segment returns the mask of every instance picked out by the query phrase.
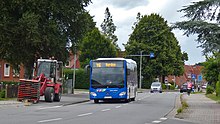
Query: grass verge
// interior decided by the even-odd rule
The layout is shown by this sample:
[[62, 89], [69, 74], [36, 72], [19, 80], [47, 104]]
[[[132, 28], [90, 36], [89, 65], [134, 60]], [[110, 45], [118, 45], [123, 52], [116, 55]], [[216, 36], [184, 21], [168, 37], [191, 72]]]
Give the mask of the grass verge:
[[183, 94], [180, 95], [181, 107], [177, 109], [177, 114], [182, 113], [184, 109], [186, 109], [188, 106], [187, 102], [185, 102], [187, 101], [183, 99]]
[[4, 101], [13, 100], [17, 100], [17, 98], [0, 98], [0, 101]]
[[89, 89], [73, 89], [76, 91], [89, 92]]
[[216, 96], [216, 94], [208, 94], [205, 96], [215, 101], [220, 104], [220, 97]]

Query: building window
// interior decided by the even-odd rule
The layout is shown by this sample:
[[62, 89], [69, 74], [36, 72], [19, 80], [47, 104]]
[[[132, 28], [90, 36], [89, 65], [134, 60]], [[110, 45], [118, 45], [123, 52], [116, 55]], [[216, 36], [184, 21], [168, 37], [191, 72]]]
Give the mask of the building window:
[[4, 66], [4, 76], [9, 76], [10, 74], [10, 65], [7, 63], [5, 63]]
[[13, 68], [13, 77], [19, 77], [20, 70], [20, 66], [19, 65], [15, 68]]

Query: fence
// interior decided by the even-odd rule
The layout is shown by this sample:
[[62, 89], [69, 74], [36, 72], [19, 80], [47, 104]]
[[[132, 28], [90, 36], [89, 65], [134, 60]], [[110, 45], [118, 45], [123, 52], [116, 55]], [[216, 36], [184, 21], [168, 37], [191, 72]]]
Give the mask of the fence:
[[8, 84], [0, 83], [0, 89], [1, 97], [4, 98], [17, 98], [18, 88], [18, 84]]

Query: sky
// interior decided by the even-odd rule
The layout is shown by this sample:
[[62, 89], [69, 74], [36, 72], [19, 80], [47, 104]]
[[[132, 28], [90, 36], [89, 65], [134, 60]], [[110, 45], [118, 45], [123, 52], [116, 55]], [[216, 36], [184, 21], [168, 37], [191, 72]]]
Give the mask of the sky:
[[[139, 12], [143, 15], [149, 15], [152, 13], [156, 13], [163, 17], [167, 21], [169, 26], [170, 25], [176, 22], [186, 20], [186, 18], [183, 18], [184, 13], [178, 12], [177, 11], [181, 9], [185, 6], [192, 4], [192, 2], [198, 1], [200, 0], [92, 0], [92, 3], [85, 9], [89, 11], [89, 13], [95, 18], [93, 18], [96, 23], [96, 27], [97, 27], [101, 30], [100, 26], [104, 19], [105, 15], [104, 15], [106, 7], [108, 7], [113, 19], [113, 23], [115, 24], [116, 28], [115, 34], [118, 38], [117, 42], [122, 51], [126, 48], [121, 44], [126, 44], [129, 38], [129, 36], [132, 32], [132, 28], [133, 24], [136, 20], [137, 14]], [[188, 37], [184, 35], [183, 36], [183, 31], [177, 29], [173, 31], [172, 31], [179, 42], [181, 49], [182, 53], [184, 51], [189, 54], [188, 55], [189, 60], [185, 62], [185, 64], [190, 65], [194, 65], [195, 63], [204, 62], [205, 58], [202, 54], [202, 49], [197, 47], [199, 44], [195, 41], [196, 37], [195, 35], [192, 35]]]

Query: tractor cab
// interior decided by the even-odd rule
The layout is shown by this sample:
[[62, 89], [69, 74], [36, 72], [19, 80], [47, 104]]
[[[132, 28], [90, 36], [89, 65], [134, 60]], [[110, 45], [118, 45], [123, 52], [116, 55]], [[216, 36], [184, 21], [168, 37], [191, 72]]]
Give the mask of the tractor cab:
[[56, 83], [60, 82], [62, 75], [62, 62], [58, 62], [57, 60], [45, 59], [38, 59], [37, 64], [37, 77], [40, 77], [41, 74], [44, 74], [45, 77], [55, 83]]

